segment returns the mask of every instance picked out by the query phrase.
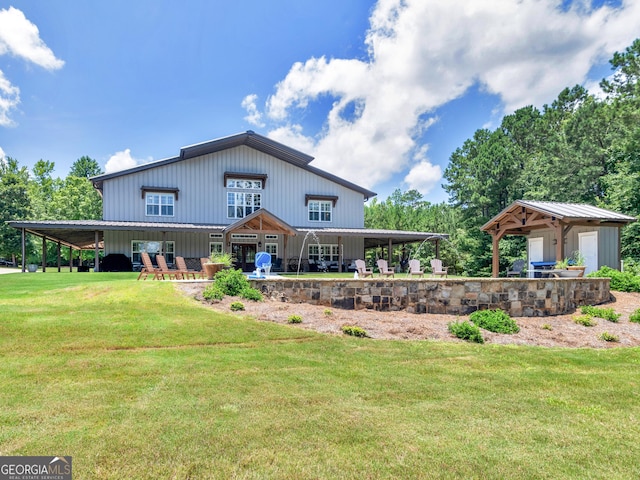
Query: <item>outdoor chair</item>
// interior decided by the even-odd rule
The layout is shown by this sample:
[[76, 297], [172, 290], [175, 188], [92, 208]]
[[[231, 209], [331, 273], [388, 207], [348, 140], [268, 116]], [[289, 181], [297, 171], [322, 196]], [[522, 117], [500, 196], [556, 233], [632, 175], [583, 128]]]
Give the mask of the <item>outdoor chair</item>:
[[164, 280], [166, 274], [170, 280], [175, 279], [182, 279], [186, 276], [188, 272], [175, 269], [169, 269], [168, 265], [167, 265], [165, 257], [162, 255], [156, 255], [156, 261], [158, 264], [160, 270], [159, 272]]
[[364, 278], [369, 277], [369, 276], [373, 277], [373, 271], [371, 270], [366, 268], [366, 264], [363, 260], [357, 259], [359, 260], [355, 260], [355, 263], [357, 271], [359, 277]]
[[507, 277], [521, 277], [523, 271], [526, 264], [526, 261], [523, 259], [518, 259], [516, 260], [515, 260], [511, 268], [511, 270], [507, 270], [507, 274], [506, 272]]
[[165, 278], [158, 268], [154, 267], [150, 257], [147, 252], [141, 252], [141, 259], [143, 266], [138, 277], [138, 281], [142, 278], [144, 281], [149, 275], [153, 275], [153, 280], [157, 279], [162, 280]]
[[409, 260], [409, 270], [408, 275], [411, 276], [416, 275], [420, 277], [424, 277], [424, 270], [420, 270], [420, 261], [416, 259]]
[[395, 273], [393, 269], [388, 266], [388, 264], [387, 260], [382, 259], [378, 259], [377, 263], [379, 270], [381, 276], [390, 277], [388, 276], [394, 277]]
[[447, 271], [448, 267], [443, 267], [442, 262], [442, 260], [438, 259], [433, 259], [430, 261], [432, 272], [432, 276], [442, 276], [447, 277]]
[[188, 269], [186, 262], [184, 258], [180, 256], [176, 256], [176, 264], [179, 271], [186, 272], [182, 275], [186, 279], [191, 278], [195, 280], [197, 274], [200, 278], [204, 278], [204, 271], [201, 272]]

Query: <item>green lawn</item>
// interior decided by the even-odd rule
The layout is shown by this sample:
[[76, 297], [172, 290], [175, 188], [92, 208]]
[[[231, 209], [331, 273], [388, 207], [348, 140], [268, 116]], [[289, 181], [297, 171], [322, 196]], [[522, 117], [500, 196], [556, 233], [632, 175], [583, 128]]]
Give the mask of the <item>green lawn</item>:
[[397, 342], [326, 336], [295, 328], [215, 313], [192, 299], [180, 296], [169, 282], [135, 281], [136, 274], [92, 273], [0, 274], [0, 455], [73, 455], [74, 479], [339, 478], [491, 478], [502, 479], [577, 478], [627, 479], [640, 477], [640, 349], [569, 350], [434, 342]]

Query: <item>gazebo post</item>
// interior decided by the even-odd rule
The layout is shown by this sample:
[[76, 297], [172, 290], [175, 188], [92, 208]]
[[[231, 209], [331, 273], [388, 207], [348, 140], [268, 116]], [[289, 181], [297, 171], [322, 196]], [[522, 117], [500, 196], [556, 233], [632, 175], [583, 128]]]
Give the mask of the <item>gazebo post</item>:
[[99, 264], [99, 232], [97, 229], [95, 232], [95, 240], [94, 261], [94, 272], [98, 272], [100, 271]]
[[59, 242], [57, 242], [57, 268], [58, 272], [61, 272], [61, 243]]
[[493, 234], [492, 232], [492, 277], [497, 278], [499, 275], [499, 259], [500, 261], [499, 252], [499, 242], [500, 238], [497, 233]]
[[25, 259], [26, 253], [26, 230], [25, 228], [21, 228], [21, 267], [22, 273], [25, 273], [26, 269], [26, 257]]
[[73, 271], [73, 249], [70, 245], [69, 248], [69, 270], [71, 274]]
[[46, 272], [46, 261], [47, 253], [46, 238], [44, 235], [42, 238], [42, 269], [43, 273]]
[[556, 244], [556, 261], [563, 261], [565, 254], [564, 250], [565, 236], [565, 232], [564, 227], [562, 223], [558, 222], [555, 226], [557, 243]]

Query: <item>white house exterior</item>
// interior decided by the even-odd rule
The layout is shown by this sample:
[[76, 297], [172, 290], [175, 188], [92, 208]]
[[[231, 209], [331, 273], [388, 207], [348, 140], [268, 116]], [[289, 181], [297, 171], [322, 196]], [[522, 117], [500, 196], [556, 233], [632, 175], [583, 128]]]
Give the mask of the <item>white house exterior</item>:
[[104, 254], [124, 254], [135, 263], [139, 261], [141, 251], [164, 253], [170, 263], [178, 256], [196, 260], [215, 251], [231, 251], [238, 260], [238, 266], [246, 271], [253, 270], [253, 257], [257, 251], [266, 251], [286, 269], [301, 258], [306, 268], [322, 260], [340, 271], [354, 259], [363, 257], [365, 248], [380, 245], [392, 250], [392, 245], [429, 239], [436, 242], [448, 235], [423, 232], [410, 232], [364, 229], [364, 203], [376, 193], [309, 165], [314, 158], [248, 130], [243, 133], [181, 148], [178, 156], [90, 178], [103, 197], [103, 217], [102, 221], [10, 222], [12, 226], [73, 248], [96, 248], [103, 244]]

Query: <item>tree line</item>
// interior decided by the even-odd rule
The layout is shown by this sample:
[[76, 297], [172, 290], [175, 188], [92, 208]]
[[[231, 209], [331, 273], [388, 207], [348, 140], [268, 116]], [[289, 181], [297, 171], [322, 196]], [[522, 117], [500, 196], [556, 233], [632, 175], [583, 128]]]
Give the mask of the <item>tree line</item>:
[[[20, 166], [18, 160], [10, 157], [0, 159], [0, 222], [0, 257], [15, 263], [20, 260], [21, 250], [21, 233], [5, 223], [9, 220], [67, 220], [102, 219], [102, 199], [88, 178], [103, 173], [98, 163], [86, 155], [74, 162], [69, 173], [64, 179], [53, 177], [55, 166], [54, 162], [42, 160], [36, 162], [31, 171], [25, 166]], [[41, 263], [41, 247], [35, 238], [28, 238], [27, 251], [28, 262]], [[55, 258], [55, 245], [49, 245], [48, 258]]]
[[[451, 240], [443, 245], [442, 258], [459, 273], [475, 275], [491, 275], [491, 238], [478, 228], [515, 200], [526, 199], [590, 204], [638, 217], [640, 209], [640, 39], [636, 39], [624, 52], [614, 54], [610, 62], [614, 74], [600, 83], [602, 94], [595, 96], [579, 85], [565, 88], [552, 103], [539, 109], [532, 106], [522, 108], [503, 118], [499, 127], [494, 130], [480, 129], [451, 154], [444, 176], [446, 182], [443, 186], [449, 195], [449, 202], [435, 205], [428, 202], [416, 191], [403, 192], [397, 191], [384, 202], [373, 202], [365, 208], [366, 226], [373, 228], [397, 228], [448, 233]], [[623, 229], [622, 256], [629, 262], [640, 260], [640, 221]], [[524, 255], [526, 245], [522, 237], [506, 237], [500, 243], [501, 271], [513, 260]], [[432, 252], [418, 252], [425, 259]]]

